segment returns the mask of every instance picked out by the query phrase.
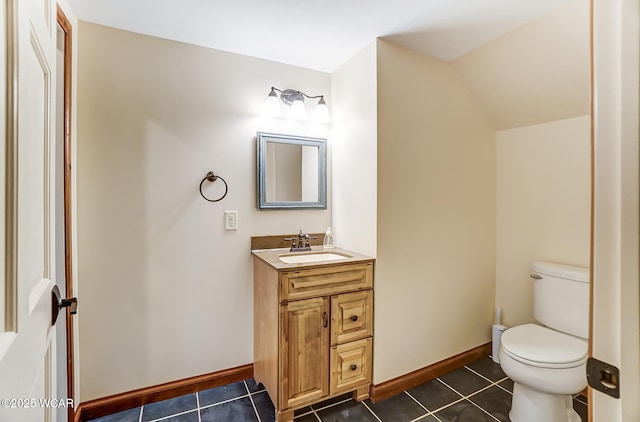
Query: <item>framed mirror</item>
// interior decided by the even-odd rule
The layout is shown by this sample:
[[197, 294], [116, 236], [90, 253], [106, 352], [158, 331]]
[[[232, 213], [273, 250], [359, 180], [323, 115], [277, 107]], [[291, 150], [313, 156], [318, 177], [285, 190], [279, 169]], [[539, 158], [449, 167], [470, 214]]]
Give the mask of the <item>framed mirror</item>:
[[326, 139], [257, 132], [257, 209], [326, 209]]

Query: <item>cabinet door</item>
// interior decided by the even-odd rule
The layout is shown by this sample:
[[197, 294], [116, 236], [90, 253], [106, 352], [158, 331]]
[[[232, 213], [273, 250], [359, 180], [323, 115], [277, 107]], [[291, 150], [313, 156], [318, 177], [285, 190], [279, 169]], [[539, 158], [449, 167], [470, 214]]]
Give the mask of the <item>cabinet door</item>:
[[325, 297], [294, 301], [281, 305], [281, 359], [280, 409], [285, 409], [308, 403], [328, 395], [329, 361], [329, 299]]
[[373, 305], [373, 292], [369, 290], [332, 296], [331, 301], [331, 345], [339, 344], [371, 336], [373, 321], [372, 315]]

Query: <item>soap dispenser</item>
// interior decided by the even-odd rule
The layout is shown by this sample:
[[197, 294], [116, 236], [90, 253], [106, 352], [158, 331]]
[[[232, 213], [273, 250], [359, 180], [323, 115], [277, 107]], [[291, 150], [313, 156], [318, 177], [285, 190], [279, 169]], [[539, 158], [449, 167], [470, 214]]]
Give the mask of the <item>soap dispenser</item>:
[[324, 239], [323, 242], [323, 247], [326, 248], [334, 248], [334, 242], [333, 235], [331, 227], [328, 227], [325, 233]]

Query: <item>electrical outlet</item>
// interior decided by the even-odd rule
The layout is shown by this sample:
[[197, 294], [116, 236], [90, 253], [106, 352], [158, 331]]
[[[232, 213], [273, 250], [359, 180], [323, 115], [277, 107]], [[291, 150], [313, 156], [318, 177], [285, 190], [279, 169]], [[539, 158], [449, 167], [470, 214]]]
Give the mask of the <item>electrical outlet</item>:
[[229, 231], [230, 230], [238, 230], [238, 212], [236, 211], [225, 211], [224, 216], [224, 226], [225, 230]]

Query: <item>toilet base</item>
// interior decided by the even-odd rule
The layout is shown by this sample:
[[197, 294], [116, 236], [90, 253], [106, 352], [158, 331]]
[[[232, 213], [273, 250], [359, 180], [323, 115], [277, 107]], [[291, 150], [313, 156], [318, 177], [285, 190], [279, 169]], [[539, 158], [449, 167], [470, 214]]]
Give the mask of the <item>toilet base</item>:
[[516, 382], [514, 386], [511, 410], [509, 416], [512, 422], [581, 422], [580, 416], [575, 412], [571, 395], [555, 395], [541, 392], [530, 388]]

